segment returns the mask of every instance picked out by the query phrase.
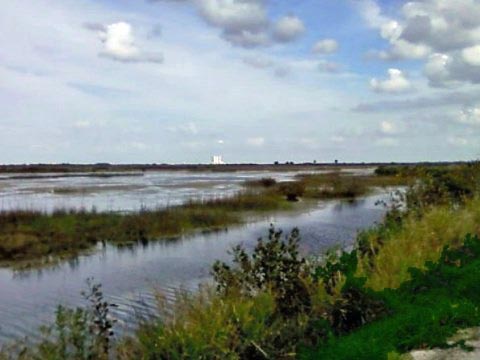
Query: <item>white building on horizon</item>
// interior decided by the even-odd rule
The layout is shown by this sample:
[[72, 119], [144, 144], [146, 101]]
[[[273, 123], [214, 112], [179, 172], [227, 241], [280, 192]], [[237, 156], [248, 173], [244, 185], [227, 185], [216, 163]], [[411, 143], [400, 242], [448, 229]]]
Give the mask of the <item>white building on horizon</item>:
[[223, 161], [223, 157], [220, 155], [213, 155], [211, 159], [211, 164], [214, 165], [222, 165], [226, 163]]

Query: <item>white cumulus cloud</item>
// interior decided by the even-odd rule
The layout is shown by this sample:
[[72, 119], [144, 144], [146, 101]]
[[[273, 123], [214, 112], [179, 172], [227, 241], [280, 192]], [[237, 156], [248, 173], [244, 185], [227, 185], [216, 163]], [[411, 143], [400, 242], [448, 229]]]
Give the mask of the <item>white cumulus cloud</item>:
[[407, 91], [411, 89], [411, 85], [409, 80], [407, 79], [402, 71], [398, 69], [392, 68], [388, 70], [388, 79], [381, 80], [374, 78], [370, 80], [370, 85], [373, 91], [381, 93], [401, 93]]
[[462, 53], [462, 57], [465, 62], [470, 65], [475, 66], [480, 66], [480, 45], [477, 45], [463, 49]]
[[263, 0], [151, 0], [154, 1], [164, 1], [183, 3], [189, 3], [195, 7], [200, 17], [208, 24], [221, 30], [220, 34], [223, 39], [235, 46], [246, 48], [253, 48], [271, 45], [277, 43], [286, 43], [291, 42], [299, 38], [305, 32], [305, 27], [301, 19], [293, 15], [287, 15], [274, 22], [268, 18], [267, 1]]
[[463, 109], [460, 113], [459, 117], [457, 119], [458, 122], [463, 124], [476, 126], [480, 126], [480, 107], [470, 107]]
[[267, 23], [266, 10], [262, 1], [246, 1], [224, 0], [197, 0], [196, 2], [202, 17], [210, 24], [231, 32], [235, 32], [245, 30], [253, 30], [263, 28]]
[[404, 30], [404, 26], [400, 22], [383, 15], [379, 6], [374, 0], [367, 0], [360, 2], [361, 11], [363, 16], [371, 27], [378, 29], [381, 37], [389, 42], [390, 46], [388, 50], [375, 52], [380, 59], [387, 60], [410, 59], [419, 59], [424, 58], [429, 55], [431, 51], [430, 47], [422, 43], [417, 43], [404, 39], [401, 37]]
[[150, 54], [140, 50], [135, 41], [133, 34], [132, 26], [128, 23], [124, 22], [116, 22], [118, 23], [113, 23], [104, 27], [99, 32], [99, 36], [103, 44], [103, 48], [101, 55], [117, 61], [130, 62], [162, 62], [164, 57], [160, 54], [156, 54], [152, 53]]
[[430, 56], [424, 68], [424, 72], [429, 80], [431, 85], [436, 86], [445, 86], [449, 81], [451, 76], [448, 67], [452, 60], [451, 57], [445, 54], [435, 53]]
[[432, 87], [447, 87], [469, 83], [480, 84], [480, 13], [480, 2], [476, 0], [420, 0], [404, 2], [397, 20], [384, 15], [376, 1], [372, 0], [362, 0], [361, 5], [362, 14], [370, 26], [378, 29], [380, 34], [389, 44], [386, 50], [374, 52], [382, 59], [387, 60], [416, 59], [425, 59], [425, 73]]

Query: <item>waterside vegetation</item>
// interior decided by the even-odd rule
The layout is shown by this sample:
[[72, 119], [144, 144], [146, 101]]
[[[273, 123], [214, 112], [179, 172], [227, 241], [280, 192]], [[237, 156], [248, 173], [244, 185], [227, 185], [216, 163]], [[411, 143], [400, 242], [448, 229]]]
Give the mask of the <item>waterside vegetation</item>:
[[406, 183], [407, 177], [390, 176], [354, 176], [347, 173], [336, 172], [331, 174], [303, 175], [291, 182], [278, 182], [273, 179], [262, 179], [258, 181], [245, 183], [245, 189], [232, 197], [189, 202], [185, 204], [161, 209], [145, 209], [131, 213], [107, 212], [98, 212], [94, 210], [70, 210], [62, 209], [49, 213], [30, 211], [12, 211], [0, 212], [0, 265], [25, 267], [51, 263], [66, 257], [71, 257], [94, 248], [99, 243], [108, 243], [120, 245], [128, 245], [162, 239], [170, 239], [197, 231], [206, 231], [225, 228], [243, 222], [247, 215], [290, 209], [294, 207], [291, 203], [303, 199], [354, 198], [365, 194], [375, 187]]
[[49, 328], [49, 337], [35, 346], [28, 347], [20, 342], [3, 353], [3, 358], [42, 359], [85, 359], [89, 358], [148, 359], [363, 359], [367, 360], [408, 358], [404, 353], [416, 348], [459, 346], [468, 349], [463, 342], [446, 343], [460, 329], [480, 324], [480, 195], [480, 164], [474, 163], [448, 168], [422, 169], [407, 191], [394, 194], [384, 221], [368, 231], [362, 232], [353, 251], [334, 251], [318, 257], [304, 258], [297, 252], [301, 233], [296, 229], [286, 236], [272, 227], [267, 238], [259, 240], [251, 253], [240, 246], [233, 249], [233, 261], [228, 263], [216, 262], [212, 268], [214, 285], [205, 285], [195, 294], [181, 293], [173, 308], [167, 305], [163, 296], [159, 294], [159, 316], [140, 322], [136, 334], [113, 341], [111, 315], [104, 310], [112, 307], [97, 293], [97, 301], [85, 309], [58, 311], [56, 324]]

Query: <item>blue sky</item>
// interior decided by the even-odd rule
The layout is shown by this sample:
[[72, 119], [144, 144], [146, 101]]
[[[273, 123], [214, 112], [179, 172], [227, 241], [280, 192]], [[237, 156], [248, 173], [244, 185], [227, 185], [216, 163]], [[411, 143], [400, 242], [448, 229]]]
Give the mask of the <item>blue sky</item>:
[[1, 3], [0, 11], [0, 163], [72, 162], [205, 163], [214, 154], [222, 154], [227, 162], [320, 161], [376, 161], [471, 160], [480, 156], [480, 0], [425, 0], [419, 1], [325, 0], [23, 0]]

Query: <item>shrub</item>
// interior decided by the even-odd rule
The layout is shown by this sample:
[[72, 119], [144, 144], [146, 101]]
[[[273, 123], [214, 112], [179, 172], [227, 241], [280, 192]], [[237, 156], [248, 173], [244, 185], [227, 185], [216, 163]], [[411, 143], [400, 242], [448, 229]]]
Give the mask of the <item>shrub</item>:
[[294, 315], [307, 310], [310, 305], [308, 290], [304, 280], [308, 275], [306, 260], [298, 255], [298, 243], [300, 239], [298, 229], [294, 229], [284, 242], [282, 238], [282, 231], [276, 231], [272, 226], [269, 231], [268, 240], [264, 241], [260, 238], [251, 256], [239, 245], [233, 249], [233, 258], [234, 268], [225, 263], [217, 262], [213, 265], [213, 275], [219, 294], [228, 294], [232, 292], [239, 292], [245, 296], [253, 296], [262, 291], [271, 291], [275, 298], [277, 307], [281, 314], [286, 317]]
[[288, 201], [292, 201], [293, 202], [298, 201], [298, 199], [304, 195], [305, 191], [305, 185], [301, 182], [286, 182], [280, 184], [279, 189], [280, 193], [285, 196]]
[[375, 175], [382, 176], [396, 176], [400, 174], [401, 172], [401, 168], [398, 166], [380, 166], [375, 169]]
[[277, 181], [273, 178], [269, 177], [265, 177], [258, 180], [256, 180], [246, 181], [245, 184], [246, 186], [257, 187], [271, 188], [277, 184]]
[[[356, 176], [348, 174], [343, 174], [339, 172], [330, 172], [332, 173], [320, 174], [302, 174], [298, 176], [299, 181], [305, 188], [305, 197], [322, 199], [339, 198], [354, 198], [367, 193], [370, 187], [378, 185], [372, 179], [372, 177]], [[385, 183], [384, 178], [381, 178], [379, 183]]]

